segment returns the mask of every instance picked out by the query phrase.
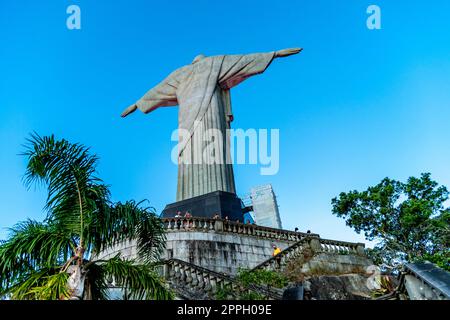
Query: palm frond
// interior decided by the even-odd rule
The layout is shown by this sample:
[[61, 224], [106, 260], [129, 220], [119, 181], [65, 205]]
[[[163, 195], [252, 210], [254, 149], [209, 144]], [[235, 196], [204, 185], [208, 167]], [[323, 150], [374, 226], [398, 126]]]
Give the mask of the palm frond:
[[53, 135], [42, 137], [34, 132], [28, 140], [23, 155], [29, 159], [24, 179], [25, 183], [29, 188], [32, 184], [43, 184], [47, 186], [48, 195], [45, 208], [48, 212], [48, 219], [65, 229], [77, 233], [82, 240], [85, 236], [84, 221], [84, 215], [96, 210], [95, 204], [101, 201], [107, 201], [109, 196], [109, 190], [95, 174], [98, 159], [96, 155], [90, 154], [90, 149], [80, 144], [71, 143], [66, 140], [56, 140]]
[[109, 300], [109, 289], [108, 278], [103, 268], [99, 265], [95, 263], [88, 263], [86, 266], [87, 273], [85, 283], [85, 295], [83, 299], [88, 300]]
[[[69, 297], [66, 268], [76, 260], [85, 274], [85, 299], [108, 299], [108, 279], [113, 278], [130, 292], [130, 297], [137, 299], [171, 299], [172, 295], [156, 272], [154, 263], [158, 260], [165, 243], [165, 231], [161, 220], [156, 215], [153, 208], [142, 208], [140, 203], [132, 201], [124, 203], [111, 203], [109, 189], [95, 174], [98, 159], [86, 146], [71, 143], [66, 140], [56, 140], [54, 136], [41, 137], [34, 132], [28, 140], [23, 155], [27, 157], [28, 163], [24, 179], [26, 186], [41, 185], [47, 186], [48, 194], [46, 202], [47, 217], [43, 223], [28, 220], [13, 227], [8, 241], [0, 242], [0, 297], [5, 295], [14, 299], [57, 299]], [[136, 241], [140, 258], [139, 263], [135, 260], [122, 260], [119, 256], [106, 261], [88, 261], [88, 256], [102, 251], [121, 242], [130, 240]]]
[[128, 294], [128, 299], [143, 300], [169, 300], [173, 299], [173, 294], [166, 286], [164, 281], [156, 272], [153, 266], [146, 264], [140, 264], [135, 260], [125, 260], [120, 257], [120, 254], [108, 260], [97, 264], [102, 268], [104, 276], [113, 278], [117, 286], [123, 288]]
[[164, 249], [166, 236], [164, 226], [160, 218], [156, 216], [155, 211], [151, 208], [141, 207], [142, 202], [129, 201], [125, 203], [118, 203], [111, 205], [95, 215], [95, 222], [91, 225], [96, 231], [89, 233], [96, 237], [93, 241], [96, 245], [95, 250], [99, 252], [124, 241], [135, 240], [138, 248], [138, 255], [142, 261], [149, 262], [154, 262], [158, 260], [163, 249]]
[[24, 274], [45, 267], [51, 267], [61, 264], [65, 261], [74, 253], [75, 245], [72, 241], [71, 235], [60, 230], [52, 225], [37, 222], [32, 220], [28, 220], [18, 224], [10, 230], [10, 237], [0, 245], [0, 288], [6, 288], [12, 285]]
[[23, 275], [20, 281], [10, 288], [1, 293], [7, 295], [13, 300], [55, 300], [68, 298], [70, 295], [68, 291], [67, 282], [69, 275], [64, 272], [59, 272], [59, 268], [45, 268], [35, 271]]

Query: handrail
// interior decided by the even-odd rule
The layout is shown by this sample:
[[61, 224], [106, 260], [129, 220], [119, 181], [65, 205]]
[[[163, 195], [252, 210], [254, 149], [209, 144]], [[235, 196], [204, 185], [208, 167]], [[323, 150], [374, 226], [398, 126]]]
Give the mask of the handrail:
[[404, 273], [412, 275], [421, 281], [435, 291], [437, 295], [445, 298], [446, 299], [450, 299], [450, 273], [444, 270], [439, 268], [431, 263], [410, 263], [404, 265]]
[[199, 230], [205, 232], [214, 231], [230, 233], [235, 233], [258, 237], [296, 242], [306, 237], [313, 236], [319, 237], [319, 235], [317, 234], [298, 232], [261, 226], [258, 225], [248, 224], [226, 220], [200, 217], [194, 217], [190, 218], [162, 218], [165, 228], [168, 232], [193, 231]]
[[292, 231], [290, 230], [280, 229], [268, 227], [258, 225], [248, 224], [243, 224], [243, 223], [226, 220], [221, 220], [223, 221], [225, 226], [229, 225], [231, 227], [246, 227], [254, 229], [258, 231], [262, 231], [269, 232], [277, 234], [283, 233], [291, 236], [305, 238], [303, 237], [314, 236], [320, 236], [317, 234], [307, 233]]
[[305, 243], [310, 243], [313, 239], [317, 243], [314, 245], [310, 245], [311, 250], [318, 253], [323, 252], [341, 253], [350, 254], [363, 255], [363, 250], [364, 244], [360, 243], [354, 243], [324, 239], [318, 237], [310, 236], [302, 239], [283, 250], [278, 254], [262, 262], [251, 270], [255, 270], [265, 268], [271, 268], [276, 267], [278, 263], [283, 264], [286, 260], [291, 258], [291, 252], [295, 251], [294, 252], [294, 256]]
[[[264, 261], [253, 268], [250, 270], [253, 271], [260, 269], [264, 269], [268, 267], [271, 267], [277, 264], [278, 264], [277, 260], [285, 258], [289, 258], [288, 254], [293, 251], [297, 249], [309, 241], [312, 237], [310, 238], [305, 238], [295, 243], [287, 248], [283, 250], [278, 254]], [[279, 262], [282, 263], [282, 261]]]
[[356, 243], [334, 240], [328, 239], [324, 239], [320, 238], [320, 250], [323, 252], [327, 252], [345, 254], [349, 254], [364, 255], [364, 249], [365, 245], [362, 243]]

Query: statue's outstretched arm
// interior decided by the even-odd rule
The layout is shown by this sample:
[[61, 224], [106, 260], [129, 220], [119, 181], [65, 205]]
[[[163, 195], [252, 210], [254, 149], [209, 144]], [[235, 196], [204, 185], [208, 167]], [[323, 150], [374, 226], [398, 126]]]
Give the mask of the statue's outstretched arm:
[[134, 104], [132, 105], [127, 108], [122, 112], [121, 117], [125, 117], [137, 110], [137, 108], [138, 108], [136, 104]]
[[176, 93], [176, 85], [178, 82], [173, 74], [170, 74], [167, 78], [157, 85], [151, 89], [140, 99], [132, 105], [127, 108], [122, 112], [121, 116], [125, 117], [134, 112], [138, 109], [147, 114], [151, 112], [160, 107], [170, 106], [174, 106], [178, 104]]
[[290, 49], [286, 49], [280, 50], [275, 52], [275, 58], [280, 57], [286, 57], [292, 55], [297, 54], [303, 50], [303, 48], [288, 48]]

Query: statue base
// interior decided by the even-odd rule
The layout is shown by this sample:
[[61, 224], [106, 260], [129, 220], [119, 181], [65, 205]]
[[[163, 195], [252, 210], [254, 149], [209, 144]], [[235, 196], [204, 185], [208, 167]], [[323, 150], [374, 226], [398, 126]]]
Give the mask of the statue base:
[[242, 201], [235, 194], [221, 191], [216, 191], [214, 192], [169, 204], [166, 206], [161, 215], [162, 218], [173, 218], [179, 211], [183, 216], [188, 210], [192, 215], [194, 217], [199, 217], [212, 218], [217, 214], [220, 219], [225, 219], [227, 216], [230, 221], [234, 221], [238, 220], [243, 223]]

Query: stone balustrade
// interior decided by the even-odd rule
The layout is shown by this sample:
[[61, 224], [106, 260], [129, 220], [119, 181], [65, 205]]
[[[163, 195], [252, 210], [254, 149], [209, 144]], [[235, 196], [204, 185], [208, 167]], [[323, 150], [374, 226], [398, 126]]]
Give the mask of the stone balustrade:
[[162, 219], [165, 226], [166, 231], [170, 232], [177, 231], [175, 232], [184, 231], [201, 231], [205, 232], [217, 230], [215, 228], [217, 220], [209, 218], [200, 218], [194, 217], [196, 218], [164, 218]]
[[364, 249], [364, 244], [360, 243], [354, 243], [324, 239], [313, 236], [304, 238], [282, 251], [276, 256], [264, 261], [252, 269], [253, 270], [259, 269], [276, 270], [284, 266], [291, 260], [302, 255], [306, 246], [310, 249], [312, 254], [325, 252], [328, 253], [332, 253], [344, 255], [352, 255], [365, 256]]
[[322, 252], [340, 254], [365, 255], [364, 250], [365, 245], [362, 243], [353, 243], [334, 240], [324, 239], [319, 239], [319, 245], [315, 248], [317, 252]]
[[273, 271], [279, 269], [284, 266], [292, 259], [294, 259], [302, 254], [303, 254], [305, 247], [309, 246], [310, 238], [304, 238], [284, 250], [276, 256], [264, 261], [252, 269], [253, 270], [262, 269], [269, 270]]
[[166, 228], [167, 232], [194, 231], [206, 232], [213, 231], [219, 232], [239, 234], [258, 237], [259, 238], [297, 242], [307, 237], [318, 236], [317, 234], [305, 233], [266, 227], [250, 224], [245, 224], [237, 222], [225, 220], [206, 218], [194, 217], [192, 218], [166, 218], [162, 219]]
[[[178, 259], [170, 259], [165, 261], [166, 270], [165, 271], [165, 277], [177, 287], [181, 286], [182, 291], [199, 292], [203, 295], [203, 298], [210, 298], [214, 299], [216, 294], [219, 289], [230, 288], [229, 292], [233, 293], [249, 291], [253, 291], [258, 293], [269, 299], [280, 299], [281, 297], [280, 293], [273, 289], [257, 286], [251, 286], [244, 288], [232, 277], [203, 268]], [[238, 298], [237, 296], [232, 298]]]
[[278, 240], [296, 242], [300, 241], [306, 238], [317, 238], [320, 242], [320, 246], [314, 247], [315, 251], [320, 252], [364, 255], [364, 244], [324, 239], [320, 238], [318, 234], [297, 232], [288, 230], [277, 229], [250, 224], [245, 224], [232, 221], [208, 218], [192, 217], [194, 218], [166, 218], [162, 219], [166, 228], [167, 232], [194, 231], [206, 232], [213, 231], [226, 233], [239, 234], [258, 237], [260, 238]]

